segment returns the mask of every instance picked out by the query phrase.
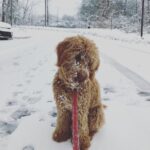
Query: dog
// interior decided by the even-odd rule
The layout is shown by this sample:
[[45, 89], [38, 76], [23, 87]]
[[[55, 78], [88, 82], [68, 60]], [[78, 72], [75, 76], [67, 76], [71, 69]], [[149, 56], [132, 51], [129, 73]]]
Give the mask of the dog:
[[57, 45], [56, 49], [57, 55], [57, 62], [58, 70], [54, 78], [53, 83], [53, 90], [57, 108], [57, 121], [55, 130], [53, 134], [53, 139], [58, 142], [65, 141], [72, 137], [72, 94], [74, 90], [78, 90], [78, 112], [79, 134], [80, 150], [87, 150], [90, 146], [90, 142], [94, 134], [101, 128], [104, 123], [104, 112], [102, 103], [100, 97], [100, 88], [98, 83], [95, 77], [95, 73], [97, 70], [100, 64], [98, 49], [93, 41], [83, 36], [77, 35], [78, 36], [69, 37], [65, 39]]

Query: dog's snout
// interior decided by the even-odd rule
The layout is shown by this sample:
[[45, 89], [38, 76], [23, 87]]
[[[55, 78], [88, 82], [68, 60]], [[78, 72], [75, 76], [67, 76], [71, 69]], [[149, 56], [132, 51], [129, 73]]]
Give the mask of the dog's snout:
[[77, 74], [77, 75], [74, 79], [75, 82], [84, 82], [87, 78], [87, 74], [84, 72], [80, 72], [78, 73]]

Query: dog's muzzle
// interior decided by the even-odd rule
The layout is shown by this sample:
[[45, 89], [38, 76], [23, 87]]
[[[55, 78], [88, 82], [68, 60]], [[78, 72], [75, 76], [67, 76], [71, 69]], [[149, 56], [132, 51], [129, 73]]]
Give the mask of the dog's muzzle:
[[83, 71], [80, 72], [79, 71], [74, 79], [74, 82], [79, 82], [80, 83], [85, 81], [88, 77], [88, 76], [87, 72]]

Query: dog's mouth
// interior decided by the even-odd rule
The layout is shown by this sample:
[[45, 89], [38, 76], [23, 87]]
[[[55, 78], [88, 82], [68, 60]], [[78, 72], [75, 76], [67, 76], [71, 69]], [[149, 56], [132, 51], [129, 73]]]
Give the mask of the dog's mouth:
[[86, 72], [82, 71], [78, 72], [79, 73], [76, 72], [73, 76], [73, 77], [68, 78], [67, 83], [68, 86], [72, 89], [78, 89], [86, 82], [88, 78], [88, 74]]

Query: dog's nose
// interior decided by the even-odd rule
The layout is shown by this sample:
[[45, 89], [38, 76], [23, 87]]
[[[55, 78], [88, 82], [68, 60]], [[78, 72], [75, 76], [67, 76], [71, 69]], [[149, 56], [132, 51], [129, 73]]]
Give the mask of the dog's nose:
[[74, 81], [77, 82], [84, 82], [86, 80], [87, 76], [87, 74], [83, 72], [79, 72], [78, 74], [77, 72], [77, 77], [74, 78]]

